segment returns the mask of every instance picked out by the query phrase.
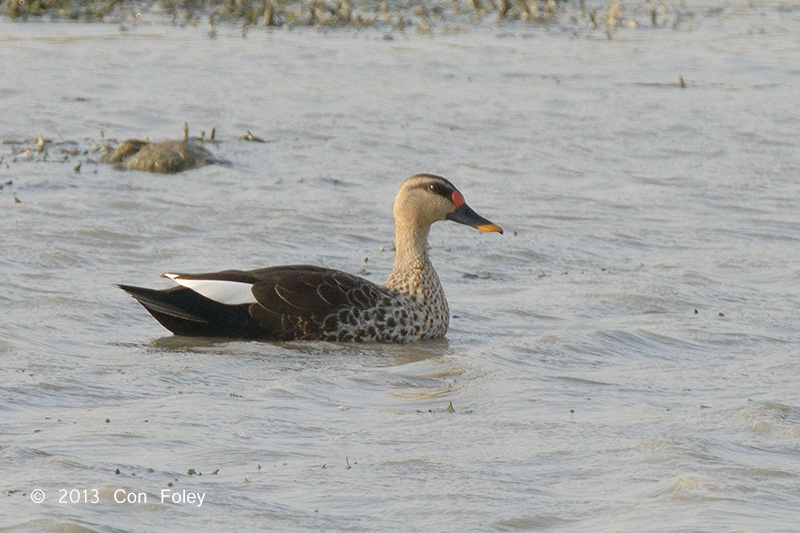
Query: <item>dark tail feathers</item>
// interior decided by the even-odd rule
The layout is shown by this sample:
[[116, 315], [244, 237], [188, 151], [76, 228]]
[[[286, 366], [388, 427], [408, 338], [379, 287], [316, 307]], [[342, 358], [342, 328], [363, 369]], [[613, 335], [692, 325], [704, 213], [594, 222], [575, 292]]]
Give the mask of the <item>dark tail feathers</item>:
[[164, 290], [157, 290], [126, 285], [117, 285], [132, 296], [161, 324], [176, 335], [192, 336], [253, 338], [265, 336], [267, 332], [253, 320], [246, 305], [232, 306], [219, 303], [209, 299], [185, 287], [176, 287]]

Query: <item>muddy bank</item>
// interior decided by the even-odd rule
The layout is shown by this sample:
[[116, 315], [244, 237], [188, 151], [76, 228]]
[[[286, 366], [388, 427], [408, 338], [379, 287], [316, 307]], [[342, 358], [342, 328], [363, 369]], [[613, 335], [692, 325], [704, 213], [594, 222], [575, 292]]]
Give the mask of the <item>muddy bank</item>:
[[444, 31], [459, 31], [478, 24], [498, 21], [525, 24], [553, 24], [570, 27], [614, 29], [620, 27], [636, 28], [641, 26], [678, 28], [697, 14], [712, 10], [726, 9], [717, 6], [689, 7], [682, 2], [665, 2], [605, 0], [457, 0], [422, 2], [362, 0], [52, 0], [2, 0], [2, 14], [13, 20], [43, 19], [118, 22], [124, 24], [165, 21], [177, 24], [205, 24], [213, 37], [215, 24], [225, 22], [242, 24], [243, 29], [258, 27], [380, 28], [389, 30]]

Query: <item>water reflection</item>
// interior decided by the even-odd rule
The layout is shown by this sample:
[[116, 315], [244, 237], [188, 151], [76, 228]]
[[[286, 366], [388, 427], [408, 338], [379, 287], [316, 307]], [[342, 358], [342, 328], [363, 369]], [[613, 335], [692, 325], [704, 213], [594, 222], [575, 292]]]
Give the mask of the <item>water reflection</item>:
[[245, 341], [217, 338], [174, 336], [165, 336], [152, 341], [150, 346], [157, 350], [184, 354], [212, 352], [247, 357], [279, 358], [322, 359], [339, 360], [340, 362], [358, 360], [370, 367], [399, 366], [455, 354], [446, 338], [407, 344], [357, 343], [345, 343], [310, 341], [276, 342], [257, 341]]

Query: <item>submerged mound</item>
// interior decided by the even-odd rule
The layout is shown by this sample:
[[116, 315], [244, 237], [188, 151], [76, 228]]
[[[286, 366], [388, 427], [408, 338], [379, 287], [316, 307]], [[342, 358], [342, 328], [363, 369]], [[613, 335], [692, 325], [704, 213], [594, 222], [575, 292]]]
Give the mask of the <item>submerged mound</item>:
[[200, 142], [192, 140], [177, 140], [152, 143], [136, 139], [131, 139], [121, 142], [117, 149], [110, 153], [104, 160], [113, 164], [119, 164], [131, 169], [162, 173], [175, 173], [190, 169], [198, 168], [217, 161], [213, 156]]

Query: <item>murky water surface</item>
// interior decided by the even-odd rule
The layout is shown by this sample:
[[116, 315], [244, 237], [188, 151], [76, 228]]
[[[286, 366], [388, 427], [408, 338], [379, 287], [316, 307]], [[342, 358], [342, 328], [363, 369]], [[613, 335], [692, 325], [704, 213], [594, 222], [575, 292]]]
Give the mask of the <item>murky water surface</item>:
[[[800, 155], [800, 11], [776, 3], [754, 7], [699, 8], [680, 28], [619, 28], [609, 40], [603, 30], [484, 24], [454, 35], [367, 31], [252, 31], [243, 39], [239, 28], [218, 28], [215, 40], [201, 28], [151, 25], [0, 23], [0, 157], [0, 272], [0, 433], [0, 526], [29, 531], [241, 530], [792, 530], [800, 520]], [[231, 342], [173, 338], [114, 283], [169, 287], [160, 272], [252, 268], [284, 263], [311, 263], [346, 269], [382, 283], [393, 265], [391, 203], [402, 179], [423, 170], [449, 176], [476, 210], [507, 229], [502, 237], [443, 222], [431, 231], [432, 254], [455, 315], [446, 341], [403, 346]], [[216, 126], [215, 154], [229, 161], [169, 177], [93, 164], [92, 146], [109, 138], [179, 139], [186, 120], [193, 135]], [[41, 133], [48, 142], [42, 154], [30, 143]], [[239, 141], [249, 129], [266, 143]]]

